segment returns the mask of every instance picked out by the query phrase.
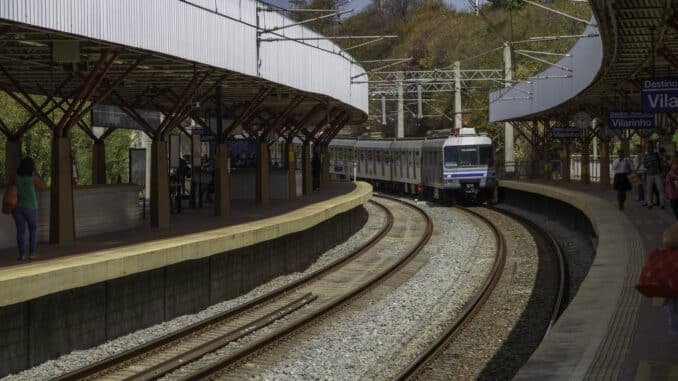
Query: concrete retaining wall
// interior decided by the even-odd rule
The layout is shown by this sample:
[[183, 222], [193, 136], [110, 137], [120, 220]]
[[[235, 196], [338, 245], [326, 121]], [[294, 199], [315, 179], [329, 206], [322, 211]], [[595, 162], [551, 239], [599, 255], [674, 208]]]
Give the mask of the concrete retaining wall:
[[304, 270], [325, 251], [348, 238], [363, 226], [367, 219], [367, 213], [363, 207], [358, 207], [337, 215], [308, 229], [250, 246], [176, 264], [78, 288], [59, 292], [0, 308], [0, 377], [23, 370], [72, 351], [97, 345], [113, 338], [186, 314], [195, 313], [213, 304], [236, 297], [280, 275]]

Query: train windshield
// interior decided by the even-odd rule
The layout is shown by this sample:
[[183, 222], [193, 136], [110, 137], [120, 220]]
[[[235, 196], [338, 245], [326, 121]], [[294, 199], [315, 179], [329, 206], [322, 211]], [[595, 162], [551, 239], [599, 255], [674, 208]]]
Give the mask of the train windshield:
[[479, 146], [446, 146], [444, 149], [444, 163], [445, 167], [451, 168], [477, 166], [482, 166], [493, 165], [493, 151], [491, 145], [481, 145]]

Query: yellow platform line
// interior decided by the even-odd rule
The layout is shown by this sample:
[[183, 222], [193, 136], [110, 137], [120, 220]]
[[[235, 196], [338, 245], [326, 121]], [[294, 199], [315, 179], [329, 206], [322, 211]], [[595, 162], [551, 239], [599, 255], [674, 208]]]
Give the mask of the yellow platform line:
[[635, 380], [638, 381], [648, 381], [650, 380], [652, 368], [650, 364], [646, 362], [639, 362], [636, 374]]

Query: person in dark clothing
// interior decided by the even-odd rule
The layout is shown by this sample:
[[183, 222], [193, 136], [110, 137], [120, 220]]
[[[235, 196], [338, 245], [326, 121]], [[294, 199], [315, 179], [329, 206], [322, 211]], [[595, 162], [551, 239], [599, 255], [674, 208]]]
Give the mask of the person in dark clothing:
[[[653, 148], [652, 144], [648, 144], [647, 151], [643, 159], [643, 166], [645, 167], [646, 173], [647, 188], [646, 195], [652, 196], [653, 188], [656, 187], [658, 191], [663, 188], [662, 161], [661, 157]], [[658, 201], [661, 208], [664, 209], [664, 198], [660, 192], [658, 192]], [[643, 205], [652, 208], [652, 197], [648, 197], [649, 203]]]
[[320, 190], [320, 180], [321, 164], [320, 155], [318, 151], [317, 146], [314, 146], [312, 160], [312, 168], [313, 186], [313, 190]]
[[628, 175], [633, 169], [633, 164], [630, 159], [626, 158], [624, 150], [620, 150], [618, 153], [618, 158], [614, 160], [613, 165], [614, 176], [613, 187], [617, 192], [618, 209], [623, 211], [626, 198], [626, 192], [632, 189], [632, 187], [628, 179]]

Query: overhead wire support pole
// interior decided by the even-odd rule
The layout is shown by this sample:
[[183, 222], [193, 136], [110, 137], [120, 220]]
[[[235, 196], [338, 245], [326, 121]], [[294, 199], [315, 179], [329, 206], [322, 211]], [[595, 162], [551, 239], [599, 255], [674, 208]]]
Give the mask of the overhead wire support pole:
[[376, 39], [362, 43], [345, 48], [344, 47], [344, 51], [347, 51], [361, 47], [376, 43], [381, 41], [384, 40], [384, 37], [381, 37]]
[[587, 34], [573, 35], [551, 36], [531, 37], [526, 40], [520, 40], [511, 42], [512, 45], [518, 44], [529, 43], [541, 42], [546, 41], [556, 41], [562, 39], [570, 39], [589, 38], [600, 37], [599, 33], [591, 33]]
[[[330, 40], [339, 40], [362, 39], [366, 39], [389, 38], [397, 38], [398, 36], [391, 35], [383, 36], [373, 36], [367, 35], [363, 36], [359, 35], [360, 36], [335, 36], [313, 37], [301, 37], [297, 38], [293, 37], [267, 38], [261, 38], [260, 41], [264, 42], [287, 41], [307, 41]], [[269, 31], [265, 33], [273, 33]]]
[[454, 64], [455, 80], [455, 92], [454, 99], [455, 115], [454, 119], [455, 121], [454, 125], [456, 130], [460, 131], [462, 127], [463, 120], [462, 119], [462, 111], [461, 88], [461, 73], [460, 62], [456, 61]]
[[537, 51], [520, 49], [518, 50], [514, 50], [514, 52], [544, 55], [558, 56], [565, 57], [571, 57], [571, 54], [567, 53], [557, 53], [553, 52]]
[[410, 57], [408, 58], [402, 59], [396, 62], [391, 63], [371, 70], [369, 72], [365, 72], [351, 77], [352, 81], [357, 78], [364, 76], [370, 73], [374, 73], [389, 67], [395, 66], [413, 59]]
[[[504, 153], [505, 159], [504, 164], [506, 173], [515, 173], [514, 160], [514, 136], [513, 125], [509, 122], [504, 122], [504, 128], [505, 132], [504, 137]], [[512, 46], [510, 42], [505, 42], [503, 51], [504, 67], [504, 87], [510, 87], [513, 75], [512, 54]]]

